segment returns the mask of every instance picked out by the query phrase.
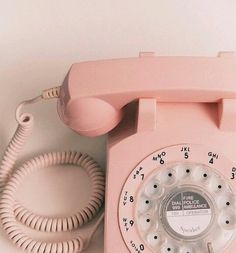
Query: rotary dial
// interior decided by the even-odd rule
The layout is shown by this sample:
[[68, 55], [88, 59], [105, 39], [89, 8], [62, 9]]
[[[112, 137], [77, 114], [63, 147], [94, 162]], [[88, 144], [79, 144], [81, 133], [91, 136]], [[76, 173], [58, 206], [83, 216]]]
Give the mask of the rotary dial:
[[234, 238], [236, 230], [235, 198], [235, 190], [233, 187], [235, 168], [231, 161], [219, 154], [210, 150], [205, 149], [197, 145], [177, 145], [160, 150], [150, 155], [140, 162], [132, 172], [125, 183], [120, 197], [119, 214], [120, 229], [127, 246], [131, 252], [146, 253], [156, 252], [165, 253], [209, 253], [213, 248], [215, 253], [222, 253]]

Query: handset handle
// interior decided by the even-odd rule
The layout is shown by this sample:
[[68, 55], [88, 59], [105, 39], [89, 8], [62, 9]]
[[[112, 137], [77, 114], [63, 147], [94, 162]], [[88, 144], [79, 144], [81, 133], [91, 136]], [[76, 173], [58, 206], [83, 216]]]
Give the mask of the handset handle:
[[149, 53], [147, 54], [140, 54], [139, 58], [116, 59], [85, 62], [73, 64], [68, 74], [63, 86], [59, 106], [59, 112], [64, 122], [77, 131], [85, 135], [97, 135], [108, 131], [118, 124], [121, 118], [121, 109], [127, 104], [139, 98], [156, 98], [158, 102], [216, 102], [226, 98], [236, 98], [236, 58], [234, 53], [220, 53], [218, 57], [157, 57]]

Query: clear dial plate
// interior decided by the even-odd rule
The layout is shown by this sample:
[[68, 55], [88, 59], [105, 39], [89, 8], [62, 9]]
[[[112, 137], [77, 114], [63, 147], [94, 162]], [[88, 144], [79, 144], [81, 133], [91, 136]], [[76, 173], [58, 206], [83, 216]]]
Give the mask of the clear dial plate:
[[125, 183], [120, 197], [119, 212], [119, 217], [120, 229], [127, 246], [131, 252], [146, 253], [156, 252], [165, 253], [208, 253], [209, 246], [213, 247], [215, 253], [222, 253], [234, 238], [236, 224], [235, 203], [234, 174], [235, 168], [232, 162], [216, 152], [197, 145], [177, 145], [160, 150], [150, 155], [140, 162], [132, 172]]

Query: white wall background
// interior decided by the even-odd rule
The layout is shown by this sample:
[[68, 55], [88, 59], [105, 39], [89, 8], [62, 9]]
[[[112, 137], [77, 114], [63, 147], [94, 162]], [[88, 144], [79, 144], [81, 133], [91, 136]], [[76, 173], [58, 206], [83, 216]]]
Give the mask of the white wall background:
[[[15, 128], [14, 111], [17, 104], [22, 100], [39, 94], [41, 90], [61, 83], [71, 63], [85, 60], [118, 57], [136, 56], [139, 51], [155, 51], [160, 55], [216, 55], [219, 50], [236, 51], [236, 1], [232, 0], [142, 0], [52, 0], [0, 0], [0, 117], [0, 155], [5, 147]], [[105, 137], [90, 139], [78, 136], [60, 123], [55, 110], [55, 101], [47, 104], [38, 104], [28, 109], [35, 114], [36, 122], [35, 131], [20, 160], [50, 149], [78, 149], [91, 154], [103, 167], [105, 163]], [[15, 253], [19, 252], [6, 238], [5, 234], [0, 232], [0, 252]], [[101, 240], [98, 248], [92, 247], [86, 252], [103, 252]], [[80, 180], [77, 186], [83, 188]]]

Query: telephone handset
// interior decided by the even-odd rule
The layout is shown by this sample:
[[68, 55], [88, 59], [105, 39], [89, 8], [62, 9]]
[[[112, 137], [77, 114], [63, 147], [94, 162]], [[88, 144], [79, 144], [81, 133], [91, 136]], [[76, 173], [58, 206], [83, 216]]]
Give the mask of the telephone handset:
[[[58, 112], [63, 122], [80, 134], [88, 136], [97, 136], [108, 132], [108, 164], [106, 180], [105, 225], [105, 253], [117, 252], [128, 253], [233, 253], [236, 246], [236, 163], [235, 159], [236, 133], [236, 58], [234, 53], [223, 52], [217, 57], [157, 57], [152, 53], [140, 53], [139, 58], [97, 61], [74, 64], [68, 73], [62, 86], [45, 91], [41, 96], [20, 105], [16, 112], [19, 128], [6, 152], [1, 166], [0, 185], [3, 189], [0, 202], [0, 216], [4, 228], [13, 242], [21, 248], [29, 252], [80, 252], [86, 248], [102, 219], [102, 214], [87, 240], [79, 236], [69, 241], [61, 242], [45, 242], [34, 240], [17, 227], [16, 220], [36, 230], [55, 232], [76, 229], [93, 219], [103, 205], [104, 191], [104, 176], [98, 165], [89, 157], [80, 153], [53, 153], [42, 156], [27, 163], [13, 174], [12, 169], [16, 155], [23, 145], [30, 129], [31, 115], [21, 113], [22, 105], [37, 101], [42, 98], [58, 97]], [[49, 219], [35, 215], [21, 206], [14, 209], [14, 195], [19, 185], [26, 175], [39, 167], [57, 163], [71, 163], [83, 167], [89, 175], [93, 184], [90, 201], [87, 206], [76, 215], [62, 218]]]
[[113, 60], [106, 60], [73, 64], [61, 88], [61, 93], [59, 101], [59, 113], [63, 121], [73, 129], [83, 135], [92, 136], [100, 135], [106, 133], [115, 127], [120, 121], [122, 117], [122, 108], [127, 104], [140, 98], [145, 98], [156, 99], [159, 103], [166, 102], [180, 102], [210, 103], [219, 102], [224, 99], [222, 102], [228, 104], [230, 100], [236, 97], [236, 77], [235, 73], [236, 65], [236, 59], [233, 53], [221, 52], [218, 57], [156, 57], [151, 53], [140, 53], [139, 58], [133, 58]]

